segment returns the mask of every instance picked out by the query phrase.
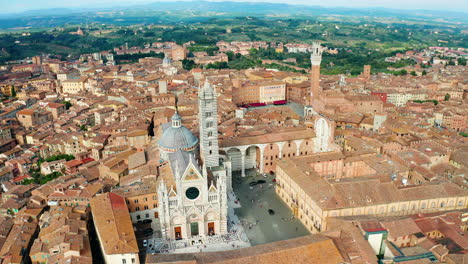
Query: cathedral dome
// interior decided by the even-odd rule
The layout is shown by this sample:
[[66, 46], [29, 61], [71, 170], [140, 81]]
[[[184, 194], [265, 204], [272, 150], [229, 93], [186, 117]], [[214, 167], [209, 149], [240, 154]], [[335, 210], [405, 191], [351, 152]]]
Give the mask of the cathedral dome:
[[161, 148], [165, 150], [170, 152], [174, 152], [179, 150], [183, 150], [190, 151], [194, 149], [198, 143], [198, 139], [191, 133], [189, 129], [181, 125], [181, 119], [180, 115], [176, 112], [172, 118], [172, 125], [164, 130], [163, 134], [158, 143]]

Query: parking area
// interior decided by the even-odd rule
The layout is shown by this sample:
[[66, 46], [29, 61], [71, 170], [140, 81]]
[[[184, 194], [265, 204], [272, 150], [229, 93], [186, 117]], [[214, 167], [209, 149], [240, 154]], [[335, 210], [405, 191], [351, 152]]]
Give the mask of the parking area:
[[234, 210], [239, 219], [252, 245], [263, 244], [293, 238], [310, 234], [300, 221], [293, 216], [292, 213], [285, 203], [276, 195], [275, 188], [274, 175], [259, 175], [253, 170], [249, 170], [244, 178], [240, 177], [240, 173], [234, 173], [233, 178], [233, 188], [236, 195], [239, 200], [241, 207]]

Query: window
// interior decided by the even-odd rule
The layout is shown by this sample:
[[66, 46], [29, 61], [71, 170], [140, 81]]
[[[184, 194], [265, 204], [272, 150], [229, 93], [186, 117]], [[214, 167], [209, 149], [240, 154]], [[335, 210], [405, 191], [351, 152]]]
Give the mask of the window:
[[126, 259], [122, 259], [122, 264], [126, 264]]
[[135, 263], [135, 258], [131, 258], [131, 262], [134, 263]]
[[138, 215], [136, 216], [137, 220], [140, 220], [141, 219], [140, 215]]
[[206, 112], [206, 117], [208, 118], [212, 116], [212, 113], [210, 112]]
[[211, 137], [212, 136], [212, 132], [211, 131], [207, 133], [208, 137]]

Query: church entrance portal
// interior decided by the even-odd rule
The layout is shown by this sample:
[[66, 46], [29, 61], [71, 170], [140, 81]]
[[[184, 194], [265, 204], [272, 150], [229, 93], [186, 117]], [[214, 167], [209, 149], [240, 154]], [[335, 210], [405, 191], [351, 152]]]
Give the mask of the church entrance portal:
[[214, 222], [209, 222], [208, 225], [208, 235], [215, 235], [214, 226]]
[[194, 236], [198, 236], [199, 234], [199, 229], [198, 222], [195, 222], [190, 224], [191, 231], [191, 235], [192, 237]]
[[175, 239], [178, 240], [182, 239], [181, 231], [181, 227], [175, 227], [174, 230], [175, 235]]

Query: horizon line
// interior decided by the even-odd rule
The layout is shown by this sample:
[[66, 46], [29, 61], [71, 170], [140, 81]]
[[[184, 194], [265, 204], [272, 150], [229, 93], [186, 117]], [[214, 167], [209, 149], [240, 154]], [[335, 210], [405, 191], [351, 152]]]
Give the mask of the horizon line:
[[301, 6], [314, 7], [326, 9], [339, 8], [346, 9], [363, 10], [382, 9], [400, 11], [411, 11], [430, 12], [439, 11], [457, 13], [464, 14], [468, 14], [468, 10], [459, 10], [445, 9], [441, 10], [440, 8], [429, 9], [425, 8], [425, 9], [414, 8], [405, 9], [381, 6], [356, 7], [340, 6], [326, 6], [314, 4], [300, 3], [285, 3], [281, 2], [259, 1], [260, 2], [255, 1], [243, 0], [239, 1], [231, 0], [178, 0], [174, 1], [166, 0], [160, 1], [150, 1], [130, 3], [130, 4], [121, 3], [107, 7], [101, 6], [106, 4], [101, 4], [94, 7], [71, 7], [61, 6], [46, 8], [38, 8], [26, 9], [21, 11], [17, 11], [5, 12], [0, 11], [0, 15], [20, 15], [28, 12], [37, 11], [44, 11], [58, 9], [63, 9], [72, 11], [87, 10], [123, 8], [128, 8], [142, 6], [157, 3], [166, 2], [164, 3], [189, 2], [201, 2], [220, 3], [227, 2], [236, 3], [273, 4], [280, 5], [280, 4], [292, 6]]

